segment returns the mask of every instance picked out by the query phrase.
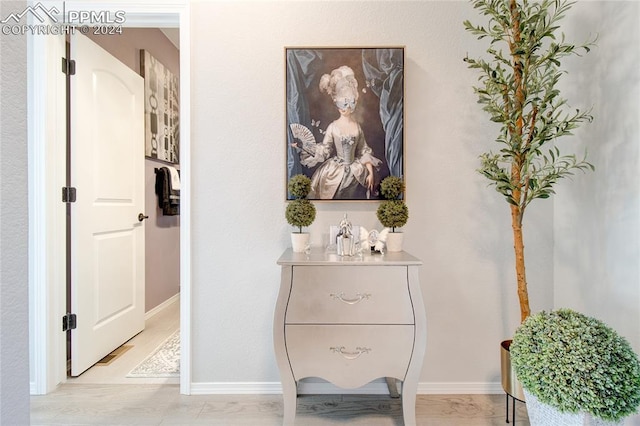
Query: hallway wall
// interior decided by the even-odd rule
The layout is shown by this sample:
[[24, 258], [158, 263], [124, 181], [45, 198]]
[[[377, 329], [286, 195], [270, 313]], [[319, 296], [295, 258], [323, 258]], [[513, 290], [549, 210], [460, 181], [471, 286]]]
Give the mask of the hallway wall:
[[[405, 46], [405, 174], [410, 219], [404, 229], [406, 250], [424, 261], [420, 274], [428, 323], [427, 349], [419, 392], [496, 392], [500, 390], [499, 341], [510, 337], [520, 321], [514, 275], [509, 207], [477, 171], [479, 154], [491, 147], [497, 131], [478, 106], [472, 87], [477, 81], [477, 73], [465, 65], [463, 57], [483, 54], [485, 45], [463, 30], [464, 19], [480, 20], [470, 3], [454, 1], [340, 1], [225, 1], [192, 3], [192, 136], [193, 168], [192, 228], [193, 266], [193, 379], [204, 390], [224, 382], [279, 383], [272, 345], [272, 317], [281, 274], [275, 261], [290, 244], [290, 228], [285, 219], [285, 73], [284, 50], [285, 46]], [[532, 308], [538, 310], [553, 307], [553, 201], [533, 206], [526, 220], [525, 235], [528, 253]], [[375, 213], [378, 202], [317, 202], [317, 219], [309, 229], [314, 246], [326, 245], [330, 225], [337, 225], [346, 211], [354, 224], [381, 229]]]
[[[12, 37], [0, 36], [0, 92], [2, 101], [0, 105], [0, 375], [0, 425], [29, 425], [29, 336], [28, 251], [28, 202], [27, 101], [27, 42], [25, 37]], [[0, 16], [13, 12], [25, 9], [26, 1], [0, 2]]]
[[589, 158], [597, 170], [584, 176], [578, 174], [570, 184], [560, 186], [555, 204], [554, 219], [554, 306], [572, 308], [600, 318], [626, 337], [636, 352], [640, 354], [640, 112], [638, 106], [640, 98], [640, 2], [600, 2], [586, 7], [576, 7], [576, 19], [572, 20], [569, 29], [584, 38], [598, 34], [598, 41], [593, 53], [569, 62], [569, 79], [581, 69], [589, 69], [590, 73], [580, 75], [576, 85], [569, 87], [568, 96], [586, 107], [592, 106], [594, 122], [579, 131], [575, 140], [577, 153], [588, 150]]
[[[495, 147], [497, 130], [478, 105], [472, 88], [479, 74], [467, 68], [462, 58], [482, 56], [487, 45], [464, 31], [463, 20], [482, 21], [470, 3], [458, 1], [365, 2], [285, 1], [221, 1], [192, 3], [192, 46], [193, 258], [193, 381], [202, 392], [215, 391], [229, 382], [278, 384], [279, 379], [272, 348], [272, 315], [279, 283], [278, 257], [289, 245], [290, 228], [285, 221], [285, 46], [405, 46], [405, 164], [409, 220], [404, 229], [406, 250], [425, 261], [420, 273], [428, 322], [427, 350], [419, 391], [437, 393], [501, 392], [498, 342], [511, 337], [520, 320], [516, 292], [509, 207], [477, 171], [479, 154]], [[624, 211], [633, 225], [626, 248], [618, 236], [608, 248], [611, 270], [631, 279], [615, 280], [620, 289], [635, 296], [626, 302], [613, 293], [621, 291], [605, 283], [582, 265], [554, 258], [554, 220], [585, 219], [589, 194], [555, 210], [556, 199], [535, 202], [529, 207], [524, 226], [531, 305], [533, 312], [555, 307], [554, 268], [562, 268], [562, 277], [572, 273], [588, 282], [565, 290], [572, 300], [590, 299], [584, 310], [615, 318], [619, 301], [637, 318], [637, 257], [622, 253], [637, 243], [635, 207]], [[614, 58], [603, 52], [619, 52], [619, 45], [638, 46], [638, 8], [631, 2], [577, 2], [568, 15], [565, 32], [569, 40], [581, 41], [585, 31], [602, 34], [600, 44], [588, 58], [569, 58], [570, 74], [562, 78], [568, 94], [584, 93], [569, 102], [577, 108], [614, 104], [622, 94], [601, 88], [626, 87], [617, 76], [637, 75], [638, 67], [621, 50]], [[355, 224], [380, 229], [372, 202], [317, 202], [317, 220], [309, 228], [314, 246], [326, 245], [329, 225], [338, 223], [346, 211]], [[580, 135], [606, 135], [608, 121], [627, 134], [625, 147], [637, 142], [638, 100], [629, 92], [623, 108], [608, 109], [592, 124], [587, 125]], [[590, 249], [619, 229], [601, 223], [611, 205], [601, 205], [598, 220], [576, 232], [561, 233], [562, 243], [571, 243], [572, 252]], [[601, 195], [611, 192], [622, 176], [605, 167], [586, 178], [606, 182]], [[584, 175], [558, 183], [558, 191], [582, 191]], [[622, 330], [626, 336], [640, 336], [640, 324], [631, 321]], [[634, 151], [629, 148], [624, 167], [611, 165], [623, 171], [635, 167]], [[630, 189], [633, 205], [637, 191], [637, 169], [625, 188]], [[618, 300], [603, 310], [594, 308], [598, 298]], [[611, 154], [608, 148], [594, 156], [600, 163]], [[579, 137], [561, 141], [568, 149]]]

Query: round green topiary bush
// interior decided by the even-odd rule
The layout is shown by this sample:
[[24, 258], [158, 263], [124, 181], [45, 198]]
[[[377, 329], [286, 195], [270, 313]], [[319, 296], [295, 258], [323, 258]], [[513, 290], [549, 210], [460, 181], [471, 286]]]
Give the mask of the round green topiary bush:
[[288, 191], [294, 199], [299, 199], [306, 198], [310, 191], [311, 187], [311, 182], [310, 178], [302, 174], [298, 174], [293, 176], [289, 179], [288, 186]]
[[541, 312], [531, 316], [516, 330], [510, 350], [512, 363], [517, 376], [523, 387], [542, 402], [550, 405], [562, 412], [585, 412], [607, 421], [617, 421], [634, 413], [640, 404], [640, 364], [637, 356], [626, 340], [601, 321], [566, 308], [550, 312]]
[[311, 182], [310, 178], [302, 174], [298, 174], [290, 177], [288, 184], [288, 192], [295, 199], [288, 204], [285, 212], [285, 216], [288, 223], [299, 228], [299, 233], [303, 232], [301, 227], [310, 226], [316, 218], [316, 207], [305, 197], [309, 194], [311, 187]]
[[386, 200], [381, 202], [376, 212], [377, 217], [381, 224], [388, 228], [392, 228], [392, 232], [395, 232], [395, 228], [404, 226], [408, 220], [409, 215], [408, 208], [402, 200], [398, 199], [403, 193], [405, 189], [405, 185], [401, 177], [394, 176], [388, 176], [380, 182], [380, 190], [382, 197]]
[[384, 199], [391, 200], [396, 200], [404, 192], [405, 186], [403, 181], [400, 177], [394, 176], [389, 176], [381, 181], [380, 187], [380, 191]]
[[290, 202], [287, 206], [285, 214], [288, 223], [299, 228], [299, 232], [302, 232], [302, 227], [311, 225], [315, 219], [316, 215], [316, 208], [308, 199], [297, 199]]
[[395, 228], [404, 226], [407, 223], [409, 215], [408, 208], [401, 200], [386, 200], [381, 203], [376, 212], [377, 217], [381, 224], [386, 227], [391, 228], [393, 232], [395, 232]]

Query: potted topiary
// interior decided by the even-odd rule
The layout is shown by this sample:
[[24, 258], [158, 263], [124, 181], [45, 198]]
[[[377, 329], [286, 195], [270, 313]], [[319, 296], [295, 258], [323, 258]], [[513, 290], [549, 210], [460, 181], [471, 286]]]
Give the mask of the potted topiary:
[[316, 207], [306, 197], [310, 191], [311, 185], [311, 180], [306, 176], [302, 174], [292, 176], [288, 183], [288, 191], [294, 199], [287, 205], [285, 213], [286, 220], [289, 224], [298, 228], [298, 232], [291, 232], [292, 248], [294, 252], [305, 252], [309, 246], [310, 234], [307, 232], [302, 233], [302, 228], [311, 225], [315, 219], [316, 215]]
[[378, 219], [383, 226], [392, 229], [386, 235], [385, 243], [388, 252], [397, 252], [402, 251], [403, 236], [403, 232], [396, 232], [396, 228], [404, 226], [408, 220], [409, 215], [408, 208], [404, 202], [400, 197], [404, 192], [405, 186], [403, 180], [399, 177], [393, 176], [389, 176], [381, 181], [380, 188], [381, 195], [384, 199], [379, 206], [376, 213]]
[[[515, 332], [511, 346], [511, 361], [525, 392], [529, 417], [532, 425], [545, 425], [622, 424], [622, 420], [635, 412], [640, 404], [640, 362], [628, 342], [603, 322], [568, 309], [562, 309], [550, 312], [541, 312], [529, 317]], [[593, 419], [585, 420], [585, 416]]]
[[[479, 171], [504, 198], [510, 210], [512, 232], [514, 244], [516, 281], [522, 322], [530, 315], [530, 309], [524, 258], [523, 217], [532, 200], [549, 198], [554, 193], [554, 185], [561, 179], [580, 171], [593, 170], [593, 166], [584, 159], [577, 159], [575, 155], [562, 154], [557, 143], [561, 136], [569, 135], [582, 124], [593, 120], [588, 112], [570, 108], [560, 94], [559, 81], [566, 72], [560, 68], [562, 58], [589, 51], [592, 43], [577, 45], [566, 42], [559, 25], [573, 3], [564, 0], [518, 1], [471, 0], [472, 5], [487, 21], [485, 25], [474, 25], [468, 21], [464, 22], [465, 29], [480, 39], [486, 39], [489, 45], [487, 49], [488, 59], [464, 58], [469, 67], [478, 70], [480, 85], [474, 88], [479, 103], [492, 121], [501, 127], [495, 140], [499, 148], [497, 152], [489, 151], [480, 156], [481, 164]], [[501, 343], [503, 386], [509, 395], [520, 394], [518, 384], [506, 379], [504, 372], [509, 372], [509, 340]]]

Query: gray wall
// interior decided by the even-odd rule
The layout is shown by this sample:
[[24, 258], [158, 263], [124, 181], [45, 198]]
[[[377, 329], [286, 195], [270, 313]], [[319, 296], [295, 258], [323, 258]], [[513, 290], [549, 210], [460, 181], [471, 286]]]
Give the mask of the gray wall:
[[588, 149], [590, 158], [596, 169], [595, 173], [576, 177], [573, 182], [561, 186], [556, 198], [554, 220], [554, 265], [554, 304], [558, 307], [570, 307], [602, 319], [628, 339], [636, 351], [640, 353], [640, 115], [638, 106], [640, 98], [640, 2], [608, 2], [578, 7], [569, 29], [584, 37], [598, 33], [599, 37], [595, 51], [580, 61], [571, 61], [570, 77], [580, 68], [591, 70], [566, 94], [580, 104], [593, 107], [594, 123], [580, 130], [576, 139], [578, 153]]
[[[192, 6], [192, 106], [193, 198], [192, 203], [193, 291], [193, 380], [205, 390], [219, 382], [277, 382], [279, 378], [272, 350], [272, 318], [279, 282], [278, 256], [289, 246], [291, 228], [285, 221], [285, 81], [284, 46], [405, 46], [405, 172], [410, 219], [404, 229], [406, 250], [424, 261], [420, 275], [428, 323], [428, 347], [419, 387], [422, 392], [473, 392], [499, 390], [498, 342], [511, 336], [519, 321], [508, 206], [477, 171], [479, 154], [491, 147], [497, 131], [477, 104], [472, 88], [478, 76], [463, 63], [464, 55], [481, 55], [485, 45], [463, 30], [463, 19], [478, 17], [470, 3], [441, 1], [245, 2], [194, 2]], [[533, 310], [553, 307], [553, 201], [531, 207], [525, 227]], [[337, 225], [346, 211], [354, 224], [379, 229], [375, 202], [317, 202], [317, 219], [310, 228], [312, 245], [326, 245], [330, 225]]]
[[[28, 231], [27, 142], [27, 82], [26, 78], [27, 46], [26, 37], [10, 36], [0, 36], [0, 96], [2, 100], [0, 108], [0, 424], [15, 425], [29, 425], [29, 397], [28, 298]], [[24, 10], [26, 2], [0, 2], [0, 16]]]
[[[463, 30], [464, 19], [482, 20], [468, 2], [449, 1], [373, 2], [278, 1], [242, 2], [193, 2], [192, 7], [192, 97], [193, 207], [192, 212], [193, 340], [193, 380], [203, 392], [225, 382], [268, 383], [279, 381], [270, 338], [273, 309], [279, 282], [278, 256], [289, 244], [290, 228], [284, 219], [285, 133], [284, 46], [405, 46], [406, 117], [405, 122], [407, 201], [411, 216], [405, 228], [405, 249], [425, 261], [420, 271], [428, 322], [428, 347], [419, 387], [421, 392], [463, 392], [499, 391], [498, 342], [511, 336], [519, 324], [509, 207], [478, 172], [478, 154], [494, 147], [497, 130], [477, 103], [471, 87], [477, 83], [477, 72], [466, 68], [463, 57], [482, 55], [487, 46]], [[529, 207], [524, 227], [532, 311], [555, 308], [554, 268], [567, 268], [563, 275], [575, 274], [585, 283], [567, 290], [572, 301], [587, 300], [585, 311], [615, 318], [620, 302], [633, 321], [616, 320], [624, 335], [637, 340], [640, 330], [637, 296], [637, 256], [633, 247], [638, 244], [636, 201], [638, 196], [637, 152], [630, 148], [637, 141], [638, 97], [625, 92], [625, 107], [595, 111], [599, 118], [579, 135], [560, 143], [567, 145], [576, 144], [584, 134], [601, 136], [597, 142], [590, 140], [599, 162], [614, 161], [586, 178], [602, 182], [601, 196], [613, 192], [627, 172], [630, 209], [624, 210], [631, 232], [623, 242], [617, 227], [607, 226], [607, 214], [612, 205], [602, 204], [594, 222], [575, 231], [561, 233], [559, 238], [575, 247], [568, 255], [593, 250], [595, 254], [583, 265], [555, 256], [554, 220], [563, 220], [564, 208], [554, 209], [557, 200], [537, 201]], [[570, 100], [578, 107], [615, 105], [630, 77], [637, 78], [638, 12], [634, 2], [577, 2], [566, 21], [567, 38], [580, 41], [586, 30], [601, 34], [600, 45], [588, 58], [570, 58], [571, 73], [563, 79], [568, 94], [581, 93], [585, 96]], [[355, 224], [380, 229], [375, 214], [376, 203], [317, 203], [318, 218], [309, 229], [314, 246], [326, 243], [329, 225], [338, 223], [346, 211]], [[590, 204], [584, 176], [561, 182], [557, 190], [585, 192], [571, 208], [572, 214], [587, 214], [582, 207]], [[593, 272], [601, 252], [608, 251], [607, 271], [624, 278], [605, 282]], [[625, 135], [627, 157], [611, 150], [610, 127]], [[596, 300], [616, 299], [617, 303], [602, 303], [599, 312], [594, 307]], [[609, 237], [617, 243], [602, 246]], [[632, 294], [626, 301], [617, 294]]]
[[[150, 217], [145, 222], [145, 269], [146, 275], [145, 308], [147, 312], [180, 292], [179, 281], [180, 267], [179, 260], [180, 216], [162, 216], [155, 193], [155, 175], [154, 168], [162, 167], [165, 163], [147, 158], [145, 158], [145, 213]], [[179, 51], [159, 29], [145, 28], [126, 28], [121, 35], [90, 36], [90, 38], [134, 71], [140, 73], [139, 50], [145, 49], [168, 68], [175, 75], [179, 76]], [[180, 165], [174, 165], [179, 169]]]

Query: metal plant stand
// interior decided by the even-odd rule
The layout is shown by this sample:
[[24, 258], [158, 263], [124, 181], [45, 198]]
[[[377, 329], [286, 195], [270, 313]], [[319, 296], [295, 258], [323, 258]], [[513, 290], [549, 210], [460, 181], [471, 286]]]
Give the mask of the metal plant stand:
[[512, 424], [515, 425], [516, 423], [516, 401], [521, 401], [519, 402], [525, 403], [525, 401], [521, 400], [506, 392], [505, 391], [506, 401], [506, 423], [509, 423], [509, 400], [511, 397], [512, 407]]
[[501, 370], [502, 386], [506, 396], [506, 423], [509, 423], [509, 398], [511, 398], [513, 424], [515, 425], [516, 413], [516, 400], [526, 404], [525, 396], [521, 385], [516, 376], [511, 364], [510, 353], [509, 348], [512, 340], [506, 340], [501, 343]]

